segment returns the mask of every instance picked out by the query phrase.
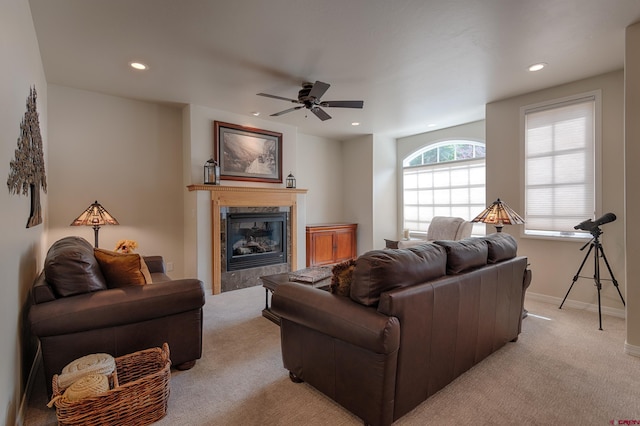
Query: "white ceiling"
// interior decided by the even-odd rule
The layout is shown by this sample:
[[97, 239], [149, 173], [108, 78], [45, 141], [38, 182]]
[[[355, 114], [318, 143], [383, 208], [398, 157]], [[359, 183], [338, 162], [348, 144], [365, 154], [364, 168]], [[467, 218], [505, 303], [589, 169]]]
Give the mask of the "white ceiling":
[[[29, 0], [48, 83], [56, 84], [148, 101], [200, 105], [248, 116], [258, 110], [264, 119], [298, 127], [301, 133], [344, 139], [363, 134], [387, 134], [398, 137], [483, 119], [485, 103], [623, 68], [625, 27], [640, 20], [640, 0], [133, 0]], [[302, 82], [318, 80], [332, 84], [322, 100], [364, 100], [364, 109], [326, 108], [332, 119], [323, 122], [304, 109], [277, 117], [268, 115], [295, 106], [284, 101], [257, 96], [261, 92], [295, 99]], [[134, 71], [127, 65], [132, 61], [145, 62], [150, 68], [146, 72]], [[527, 72], [528, 65], [538, 62], [549, 63], [545, 69], [536, 73]], [[355, 121], [362, 123], [358, 128], [350, 125]]]

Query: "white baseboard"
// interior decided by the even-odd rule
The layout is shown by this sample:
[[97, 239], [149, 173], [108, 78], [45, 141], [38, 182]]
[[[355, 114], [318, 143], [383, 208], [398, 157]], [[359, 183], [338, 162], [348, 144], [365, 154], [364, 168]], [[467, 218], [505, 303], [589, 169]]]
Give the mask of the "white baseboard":
[[[527, 292], [525, 302], [526, 304], [526, 299], [534, 300], [557, 305], [559, 307], [562, 302], [561, 298], [554, 297], [542, 294]], [[598, 305], [592, 304], [570, 300], [566, 300], [563, 306], [598, 313]], [[602, 306], [602, 314], [608, 315], [620, 318], [626, 318], [626, 313], [625, 309], [621, 309]]]
[[638, 346], [632, 345], [626, 342], [625, 343], [624, 348], [624, 352], [629, 355], [640, 357], [640, 346]]
[[40, 342], [38, 342], [36, 354], [32, 363], [27, 380], [24, 392], [21, 398], [20, 406], [16, 417], [15, 424], [17, 426], [21, 426], [25, 424], [26, 412], [35, 381], [38, 370], [41, 363], [42, 357]]

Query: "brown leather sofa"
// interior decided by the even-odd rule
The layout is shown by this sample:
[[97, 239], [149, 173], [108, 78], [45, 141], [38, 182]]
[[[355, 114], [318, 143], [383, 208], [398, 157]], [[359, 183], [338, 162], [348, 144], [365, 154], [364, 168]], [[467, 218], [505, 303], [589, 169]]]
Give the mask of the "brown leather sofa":
[[53, 244], [47, 255], [43, 271], [36, 280], [31, 290], [31, 304], [29, 312], [29, 322], [31, 331], [40, 341], [47, 385], [50, 391], [52, 375], [61, 373], [62, 368], [70, 362], [84, 355], [95, 353], [108, 353], [115, 357], [152, 347], [161, 347], [164, 342], [168, 343], [172, 365], [182, 369], [191, 368], [202, 355], [202, 308], [205, 302], [203, 283], [196, 279], [185, 279], [173, 280], [166, 275], [162, 256], [147, 256], [143, 257], [153, 283], [142, 285], [129, 285], [107, 281], [94, 255], [94, 250], [90, 243], [79, 237], [66, 237]]
[[293, 380], [307, 382], [371, 425], [388, 425], [404, 415], [473, 366], [508, 342], [517, 340], [521, 328], [524, 294], [531, 277], [526, 257], [516, 255], [517, 243], [510, 235], [501, 233], [479, 238], [470, 238], [459, 241], [440, 241], [406, 249], [370, 251], [357, 258], [353, 272], [349, 298], [295, 283], [282, 284], [274, 290], [271, 310], [281, 318], [281, 339], [283, 363]]

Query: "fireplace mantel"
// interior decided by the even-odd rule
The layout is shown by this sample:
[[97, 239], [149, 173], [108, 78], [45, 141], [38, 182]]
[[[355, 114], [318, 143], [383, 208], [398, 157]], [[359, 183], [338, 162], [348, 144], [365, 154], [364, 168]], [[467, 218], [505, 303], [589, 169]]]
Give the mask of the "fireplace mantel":
[[220, 241], [221, 229], [220, 215], [222, 207], [277, 207], [286, 206], [290, 207], [291, 236], [292, 248], [290, 257], [292, 270], [297, 270], [297, 195], [307, 193], [307, 189], [287, 188], [245, 187], [214, 185], [187, 185], [188, 191], [207, 191], [211, 192], [212, 250], [212, 283], [213, 295], [221, 292], [221, 279], [222, 269], [220, 260], [221, 252], [221, 245]]

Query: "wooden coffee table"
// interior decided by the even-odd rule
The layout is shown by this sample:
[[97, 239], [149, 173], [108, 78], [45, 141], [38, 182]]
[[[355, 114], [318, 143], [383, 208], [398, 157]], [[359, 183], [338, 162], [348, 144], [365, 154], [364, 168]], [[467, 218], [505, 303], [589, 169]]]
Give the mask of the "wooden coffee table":
[[269, 293], [273, 293], [278, 285], [291, 282], [302, 285], [306, 285], [323, 290], [328, 290], [331, 282], [331, 274], [325, 278], [313, 282], [291, 281], [291, 275], [298, 273], [309, 269], [304, 270], [281, 273], [259, 277], [261, 280], [265, 289], [265, 307], [262, 312], [262, 315], [266, 318], [279, 325], [280, 323], [280, 318], [271, 311], [269, 301]]

